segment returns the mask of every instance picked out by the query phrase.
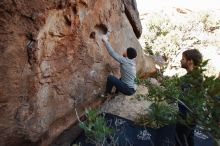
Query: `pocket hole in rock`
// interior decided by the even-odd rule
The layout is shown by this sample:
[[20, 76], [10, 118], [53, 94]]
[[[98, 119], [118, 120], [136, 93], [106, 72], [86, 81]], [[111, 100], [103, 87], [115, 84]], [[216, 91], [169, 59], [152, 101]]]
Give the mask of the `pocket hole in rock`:
[[106, 25], [104, 24], [99, 24], [95, 25], [95, 29], [94, 27], [95, 31], [99, 34], [97, 35], [106, 35], [108, 31], [108, 29]]
[[90, 37], [91, 39], [95, 39], [95, 37], [96, 33], [94, 31], [90, 33]]

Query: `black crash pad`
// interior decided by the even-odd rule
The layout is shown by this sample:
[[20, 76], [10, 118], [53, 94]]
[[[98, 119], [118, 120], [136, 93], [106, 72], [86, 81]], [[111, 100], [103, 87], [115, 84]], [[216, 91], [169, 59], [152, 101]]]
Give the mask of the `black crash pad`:
[[[159, 128], [156, 129], [143, 126], [137, 125], [132, 121], [112, 114], [106, 113], [103, 114], [108, 126], [114, 129], [114, 132], [104, 145], [108, 146], [111, 141], [112, 137], [118, 146], [176, 146], [176, 142], [175, 138], [176, 134], [176, 125], [170, 125]], [[202, 130], [197, 127], [193, 129], [193, 145], [196, 146], [213, 146], [213, 141], [211, 137]], [[76, 140], [71, 143], [71, 146], [74, 144], [80, 144], [80, 146], [95, 146], [95, 144], [90, 143], [87, 139], [84, 132], [76, 139]]]
[[[112, 136], [117, 143], [118, 146], [174, 146], [175, 144], [175, 125], [169, 125], [161, 128], [155, 129], [143, 126], [136, 125], [133, 121], [114, 115], [106, 113], [104, 116], [106, 120], [108, 126], [114, 129], [114, 134], [113, 132]], [[95, 146], [95, 145], [87, 141], [84, 133], [83, 133], [75, 140], [77, 141], [72, 142], [71, 145], [80, 143], [81, 146]], [[108, 142], [111, 143], [111, 141], [109, 138]], [[108, 143], [104, 144], [108, 146]]]

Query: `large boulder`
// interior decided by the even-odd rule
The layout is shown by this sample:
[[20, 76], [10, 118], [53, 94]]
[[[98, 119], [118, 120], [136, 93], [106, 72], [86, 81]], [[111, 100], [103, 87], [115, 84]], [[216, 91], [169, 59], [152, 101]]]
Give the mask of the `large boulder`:
[[130, 120], [135, 121], [141, 116], [139, 115], [144, 115], [148, 113], [149, 112], [145, 109], [148, 109], [151, 104], [151, 102], [150, 101], [146, 99], [146, 97], [148, 94], [148, 88], [142, 85], [139, 85], [135, 94], [131, 96], [126, 96], [120, 93], [112, 99], [110, 100], [106, 100], [102, 105], [100, 109], [101, 112], [109, 113], [123, 117]]
[[103, 91], [106, 83], [106, 77], [111, 71], [119, 77], [119, 66], [108, 54], [100, 38], [105, 32], [110, 32], [110, 41], [113, 47], [118, 53], [122, 53], [127, 47], [132, 47], [136, 48], [138, 52], [138, 56], [136, 60], [137, 66], [137, 71], [139, 71], [147, 65], [140, 45], [137, 39], [141, 33], [141, 25], [135, 3], [135, 1], [123, 0], [35, 0], [29, 1], [25, 0], [1, 0], [0, 5], [0, 109], [1, 118], [0, 121], [0, 143], [2, 146], [23, 145], [26, 143], [28, 145], [47, 145], [62, 132], [77, 121], [74, 109], [78, 111], [79, 116], [83, 114], [84, 108], [91, 106], [98, 106], [100, 102], [97, 98], [97, 94]]

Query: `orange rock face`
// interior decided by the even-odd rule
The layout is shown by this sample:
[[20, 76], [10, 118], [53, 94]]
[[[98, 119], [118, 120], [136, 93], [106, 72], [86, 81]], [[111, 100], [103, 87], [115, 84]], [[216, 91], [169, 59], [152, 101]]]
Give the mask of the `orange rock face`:
[[29, 1], [25, 0], [1, 0], [0, 5], [0, 109], [0, 144], [9, 146], [14, 145], [24, 145], [24, 143], [33, 143], [30, 145], [47, 145], [63, 131], [77, 121], [74, 109], [76, 108], [79, 115], [83, 114], [84, 108], [101, 104], [97, 98], [97, 94], [105, 89], [106, 77], [111, 71], [119, 77], [119, 66], [108, 54], [100, 38], [104, 33], [109, 32], [111, 45], [118, 53], [122, 53], [127, 47], [132, 47], [136, 48], [138, 52], [137, 63], [137, 70], [140, 70], [145, 64], [141, 47], [137, 39], [141, 34], [142, 29], [136, 6], [133, 0], [50, 0], [46, 1], [42, 0], [33, 0]]

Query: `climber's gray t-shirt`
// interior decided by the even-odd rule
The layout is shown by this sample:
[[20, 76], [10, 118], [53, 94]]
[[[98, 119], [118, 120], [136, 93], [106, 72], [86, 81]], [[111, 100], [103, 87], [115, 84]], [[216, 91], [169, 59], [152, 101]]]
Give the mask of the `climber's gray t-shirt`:
[[126, 57], [124, 57], [120, 55], [116, 52], [114, 50], [111, 46], [109, 42], [106, 41], [105, 44], [106, 42], [106, 47], [109, 53], [114, 59], [120, 63], [121, 80], [122, 82], [126, 83], [129, 88], [132, 88], [136, 90], [137, 87], [135, 83], [136, 73], [136, 65], [134, 59], [130, 59]]

